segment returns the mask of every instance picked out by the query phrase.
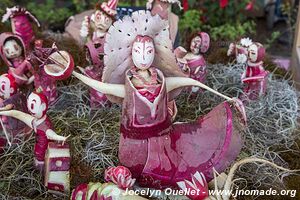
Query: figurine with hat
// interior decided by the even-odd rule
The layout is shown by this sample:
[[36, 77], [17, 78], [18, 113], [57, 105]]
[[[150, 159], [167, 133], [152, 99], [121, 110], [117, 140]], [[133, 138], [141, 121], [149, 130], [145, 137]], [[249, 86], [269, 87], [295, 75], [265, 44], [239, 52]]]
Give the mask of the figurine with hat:
[[[95, 13], [90, 17], [86, 16], [82, 24], [81, 28], [80, 33], [82, 37], [86, 41], [85, 48], [86, 54], [86, 58], [89, 63], [89, 65], [83, 72], [90, 77], [97, 80], [101, 81], [103, 71], [104, 63], [103, 64], [105, 36], [109, 28], [112, 24], [117, 14], [116, 7], [117, 9], [118, 0], [109, 0], [108, 2], [104, 2], [101, 4], [97, 3]], [[90, 97], [90, 104], [91, 108], [96, 108], [108, 105], [107, 97], [102, 93], [95, 90], [91, 88], [89, 91]]]
[[104, 38], [107, 31], [114, 21], [117, 14], [116, 7], [117, 9], [118, 0], [108, 0], [110, 1], [96, 4], [96, 11], [90, 16], [85, 16], [84, 20], [81, 27], [80, 32], [81, 37], [87, 42], [95, 40], [98, 38]]

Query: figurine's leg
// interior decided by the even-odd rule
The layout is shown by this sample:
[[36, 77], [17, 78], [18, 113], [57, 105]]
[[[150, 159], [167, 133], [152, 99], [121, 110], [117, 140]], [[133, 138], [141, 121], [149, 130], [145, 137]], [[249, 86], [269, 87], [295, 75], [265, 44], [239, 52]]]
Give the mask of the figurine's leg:
[[43, 171], [44, 167], [44, 164], [45, 154], [48, 147], [48, 141], [44, 139], [40, 140], [38, 139], [36, 142], [34, 149], [35, 159], [35, 166], [41, 171]]

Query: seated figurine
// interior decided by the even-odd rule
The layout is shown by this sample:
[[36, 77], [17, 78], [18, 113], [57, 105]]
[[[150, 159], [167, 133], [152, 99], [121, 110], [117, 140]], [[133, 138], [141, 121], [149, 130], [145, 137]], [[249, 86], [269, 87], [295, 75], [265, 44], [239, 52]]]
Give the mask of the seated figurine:
[[26, 51], [25, 45], [22, 39], [18, 36], [11, 33], [2, 33], [0, 36], [0, 55], [3, 60], [5, 63], [9, 68], [8, 73], [12, 75], [15, 79], [17, 84], [20, 85], [25, 85], [30, 83], [29, 75], [30, 65], [26, 57], [27, 56]]

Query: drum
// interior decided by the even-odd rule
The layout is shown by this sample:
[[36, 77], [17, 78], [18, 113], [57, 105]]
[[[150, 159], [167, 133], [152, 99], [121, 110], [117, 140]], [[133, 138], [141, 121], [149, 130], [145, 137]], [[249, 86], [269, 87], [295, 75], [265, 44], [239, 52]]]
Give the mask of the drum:
[[50, 142], [45, 156], [45, 179], [44, 181], [45, 185], [49, 191], [49, 192], [56, 193], [68, 193], [70, 190], [70, 166], [71, 164], [70, 149], [68, 144], [64, 144], [64, 145], [53, 142]]
[[47, 74], [57, 80], [62, 80], [66, 79], [71, 76], [72, 72], [74, 68], [74, 61], [72, 57], [68, 52], [64, 51], [57, 51], [53, 53], [48, 57], [49, 63], [47, 64], [45, 64], [44, 69], [46, 73]]

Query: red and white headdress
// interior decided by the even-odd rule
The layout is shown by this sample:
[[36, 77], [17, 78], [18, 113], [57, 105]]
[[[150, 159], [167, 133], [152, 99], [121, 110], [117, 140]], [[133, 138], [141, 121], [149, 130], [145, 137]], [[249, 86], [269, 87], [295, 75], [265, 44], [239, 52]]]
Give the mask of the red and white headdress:
[[202, 41], [201, 40], [201, 44], [200, 51], [203, 53], [207, 52], [209, 48], [210, 44], [210, 36], [205, 32], [200, 32], [199, 35], [200, 36]]
[[[178, 0], [159, 0], [157, 1], [166, 2], [172, 4], [177, 4], [178, 5], [180, 9], [182, 9], [181, 2]], [[154, 0], [148, 0], [147, 4], [146, 5], [147, 9], [150, 10], [152, 9], [153, 3], [156, 1]]]
[[2, 75], [1, 76], [1, 77], [5, 77], [9, 79], [10, 84], [10, 88], [13, 88], [14, 89], [12, 93], [9, 95], [12, 95], [16, 93], [18, 88], [18, 86], [14, 77], [10, 74], [4, 74]]
[[117, 14], [117, 10], [118, 0], [110, 0], [107, 2], [103, 2], [100, 6], [101, 9], [108, 15], [112, 17], [113, 17]]

